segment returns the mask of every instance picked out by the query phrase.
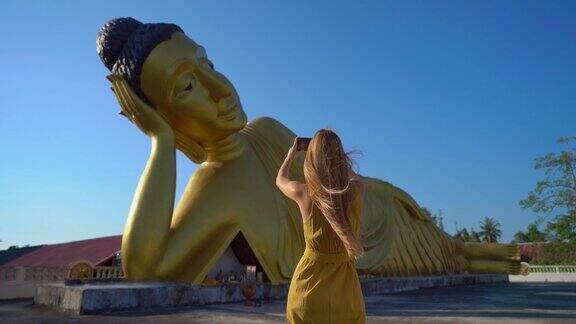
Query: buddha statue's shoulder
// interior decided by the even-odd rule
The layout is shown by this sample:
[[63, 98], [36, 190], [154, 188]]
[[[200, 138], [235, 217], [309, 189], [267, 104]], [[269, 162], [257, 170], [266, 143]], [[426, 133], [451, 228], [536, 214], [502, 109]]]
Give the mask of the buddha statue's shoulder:
[[244, 127], [243, 131], [248, 130], [254, 130], [266, 132], [274, 132], [282, 134], [288, 134], [294, 136], [295, 134], [287, 127], [276, 119], [269, 117], [258, 117], [251, 121]]
[[432, 219], [426, 214], [422, 212], [421, 208], [411, 195], [402, 189], [386, 181], [380, 179], [369, 177], [363, 177], [366, 188], [366, 193], [370, 195], [385, 195], [389, 198], [398, 203], [414, 218], [425, 221], [432, 221]]
[[396, 195], [403, 191], [397, 187], [390, 183], [381, 179], [367, 176], [362, 176], [363, 184], [366, 189], [371, 191], [375, 190], [389, 194]]
[[287, 145], [291, 145], [293, 140], [296, 135], [287, 127], [280, 122], [273, 118], [267, 117], [259, 117], [247, 123], [247, 124], [240, 132], [245, 135], [250, 139], [256, 139], [262, 141], [269, 142], [271, 145], [273, 141], [283, 146]]

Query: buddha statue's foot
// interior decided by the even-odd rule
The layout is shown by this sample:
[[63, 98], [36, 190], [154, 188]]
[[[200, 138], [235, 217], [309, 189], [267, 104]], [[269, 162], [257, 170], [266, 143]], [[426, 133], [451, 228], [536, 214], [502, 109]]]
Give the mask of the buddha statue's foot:
[[469, 260], [468, 273], [498, 273], [516, 275], [520, 274], [520, 261], [508, 261], [486, 260]]
[[519, 272], [520, 266], [520, 254], [518, 245], [514, 244], [484, 243], [465, 243], [464, 248], [465, 255], [469, 262], [468, 268], [471, 273], [502, 273], [515, 274]]
[[466, 257], [470, 260], [484, 259], [493, 260], [497, 260], [520, 261], [520, 254], [518, 245], [514, 244], [485, 243], [465, 243], [464, 248], [464, 253]]

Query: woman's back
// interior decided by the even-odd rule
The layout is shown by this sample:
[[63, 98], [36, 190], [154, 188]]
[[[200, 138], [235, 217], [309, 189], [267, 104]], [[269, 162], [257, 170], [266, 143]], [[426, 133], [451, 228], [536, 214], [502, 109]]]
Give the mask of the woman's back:
[[[306, 248], [322, 253], [338, 253], [347, 252], [342, 241], [333, 229], [328, 221], [324, 216], [321, 211], [313, 202], [312, 212], [304, 222], [304, 233], [306, 245]], [[357, 190], [351, 206], [349, 216], [352, 229], [356, 235], [360, 235], [360, 227], [361, 209], [362, 201], [361, 192]]]
[[[354, 262], [349, 255], [341, 240], [319, 208], [313, 205], [312, 212], [304, 222], [304, 233], [306, 244], [306, 249], [293, 275], [288, 296], [287, 311], [287, 318], [290, 324], [313, 323], [324, 324], [355, 323], [360, 324], [365, 323], [365, 315], [364, 302]], [[361, 192], [357, 190], [351, 205], [349, 215], [351, 228], [357, 235], [360, 230], [361, 207], [362, 201]]]

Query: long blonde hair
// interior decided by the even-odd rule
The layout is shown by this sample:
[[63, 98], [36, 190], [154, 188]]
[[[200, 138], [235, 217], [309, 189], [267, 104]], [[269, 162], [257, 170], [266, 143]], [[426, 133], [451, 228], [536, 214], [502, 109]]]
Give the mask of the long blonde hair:
[[306, 155], [304, 165], [304, 174], [309, 194], [314, 205], [318, 207], [335, 232], [341, 240], [348, 254], [356, 260], [363, 254], [363, 248], [360, 239], [355, 233], [351, 223], [352, 212], [351, 208], [353, 200], [359, 188], [359, 179], [353, 177], [351, 160], [344, 150], [340, 139], [336, 133], [327, 129], [321, 129], [315, 134], [310, 143]]

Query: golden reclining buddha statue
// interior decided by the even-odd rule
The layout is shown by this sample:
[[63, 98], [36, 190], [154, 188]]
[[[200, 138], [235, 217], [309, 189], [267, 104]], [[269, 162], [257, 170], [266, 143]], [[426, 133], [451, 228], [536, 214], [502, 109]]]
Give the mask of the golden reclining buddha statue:
[[[248, 122], [235, 88], [227, 78], [215, 69], [204, 48], [185, 35], [176, 24], [144, 24], [132, 18], [116, 18], [103, 25], [97, 39], [97, 51], [104, 64], [111, 72], [109, 78], [124, 115], [151, 140], [151, 152], [135, 193], [123, 235], [122, 248], [122, 262], [127, 278], [133, 280], [153, 280], [201, 283], [229, 246], [247, 262], [257, 265], [271, 283], [288, 283], [304, 249], [302, 221], [297, 205], [280, 193], [275, 184], [276, 174], [295, 136], [291, 130], [272, 118], [262, 117]], [[469, 273], [517, 273], [519, 268], [518, 248], [514, 245], [496, 244], [465, 244], [453, 238], [437, 227], [407, 192], [379, 179], [364, 177], [367, 187], [363, 198], [362, 233], [365, 254], [357, 263], [358, 273], [379, 276], [406, 276]], [[176, 149], [200, 165], [191, 177], [179, 202], [175, 206], [176, 174]], [[303, 181], [302, 158], [293, 163], [290, 176]]]

